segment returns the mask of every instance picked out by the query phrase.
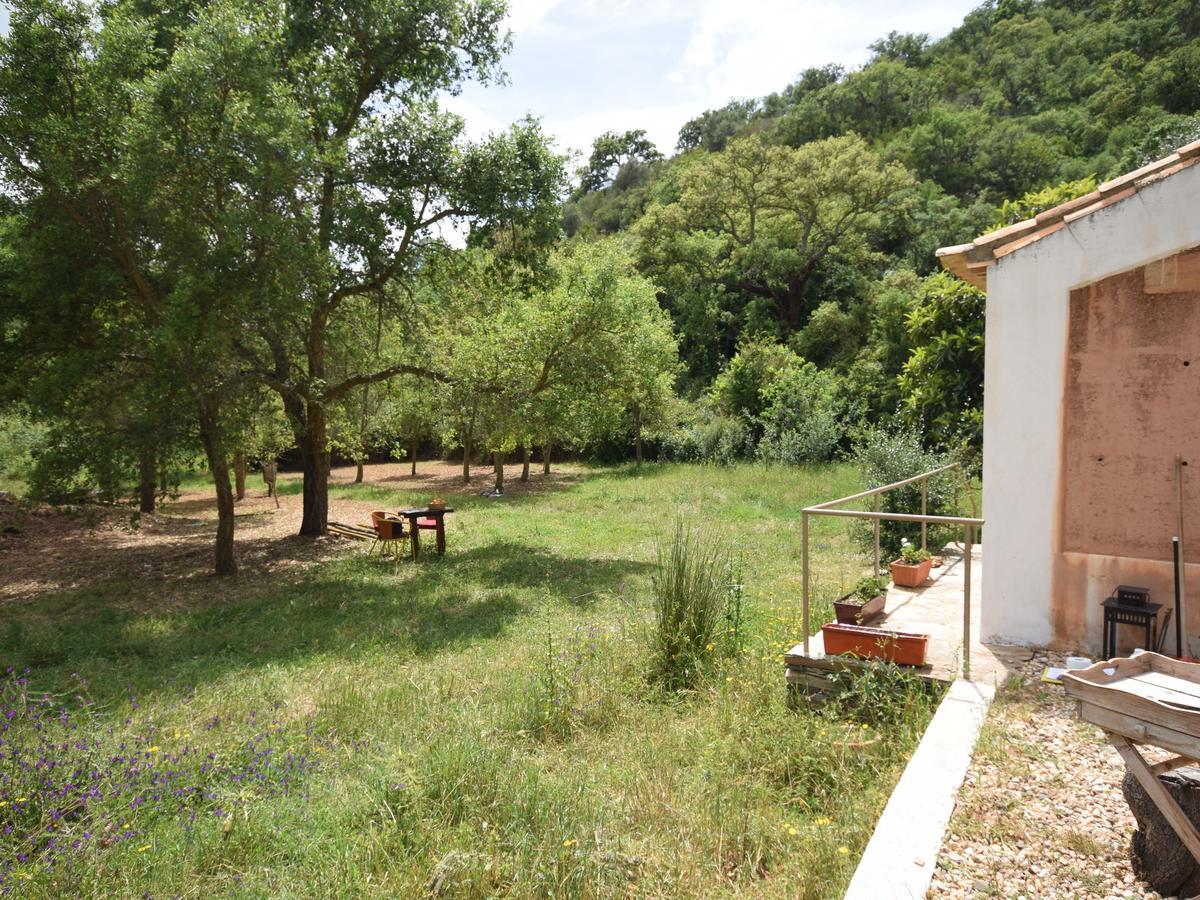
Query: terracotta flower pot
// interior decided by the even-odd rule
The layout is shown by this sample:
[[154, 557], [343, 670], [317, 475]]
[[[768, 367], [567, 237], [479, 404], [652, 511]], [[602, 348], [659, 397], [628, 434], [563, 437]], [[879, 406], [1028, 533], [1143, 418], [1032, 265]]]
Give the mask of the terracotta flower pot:
[[922, 585], [928, 578], [932, 565], [932, 559], [928, 559], [916, 564], [909, 564], [900, 559], [890, 562], [890, 569], [893, 582], [896, 586], [913, 588]]
[[821, 626], [825, 653], [833, 655], [850, 655], [863, 658], [887, 660], [901, 665], [924, 666], [929, 635], [898, 632], [858, 625], [828, 623]]
[[851, 593], [835, 600], [834, 605], [837, 622], [844, 624], [861, 624], [871, 620], [883, 612], [886, 598], [884, 593], [863, 602], [857, 599], [853, 599], [854, 595]]

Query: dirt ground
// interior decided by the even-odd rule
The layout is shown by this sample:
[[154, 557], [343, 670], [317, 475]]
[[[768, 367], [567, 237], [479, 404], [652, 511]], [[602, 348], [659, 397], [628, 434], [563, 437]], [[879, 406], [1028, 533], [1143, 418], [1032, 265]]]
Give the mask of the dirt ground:
[[[279, 485], [284, 488], [277, 509], [257, 472], [248, 477], [246, 496], [236, 507], [237, 580], [215, 580], [211, 572], [217, 513], [213, 491], [186, 491], [153, 514], [136, 516], [130, 507], [79, 506], [67, 508], [37, 507], [30, 510], [13, 502], [0, 502], [0, 606], [30, 602], [47, 593], [95, 588], [114, 582], [138, 584], [124, 601], [134, 607], [149, 602], [156, 610], [195, 602], [197, 595], [214, 599], [250, 580], [297, 570], [353, 549], [356, 544], [333, 536], [306, 538], [297, 535], [302, 516], [302, 499], [298, 489], [289, 494], [286, 484], [300, 481], [299, 473], [279, 473]], [[461, 483], [461, 463], [419, 462], [417, 478], [411, 477], [409, 463], [367, 465], [364, 484], [444, 498], [453, 505], [454, 496], [476, 495], [493, 485], [491, 466], [475, 467], [470, 485]], [[560, 488], [579, 479], [582, 469], [569, 465], [557, 466], [549, 477], [535, 464], [528, 483], [519, 482], [520, 465], [507, 467], [505, 493], [511, 496]], [[383, 506], [376, 491], [374, 499], [330, 498], [330, 520], [366, 524], [370, 512]], [[339, 467], [331, 470], [330, 485], [353, 483], [355, 467]]]

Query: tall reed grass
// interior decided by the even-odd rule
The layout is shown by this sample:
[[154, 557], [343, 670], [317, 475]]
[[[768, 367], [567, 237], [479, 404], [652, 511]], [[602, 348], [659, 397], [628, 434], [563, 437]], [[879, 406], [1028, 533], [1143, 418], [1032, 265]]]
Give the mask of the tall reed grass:
[[712, 534], [699, 529], [680, 518], [676, 522], [670, 539], [658, 545], [656, 567], [653, 576], [653, 618], [650, 659], [652, 679], [668, 691], [682, 691], [694, 687], [714, 657], [731, 594], [731, 555], [729, 549]]

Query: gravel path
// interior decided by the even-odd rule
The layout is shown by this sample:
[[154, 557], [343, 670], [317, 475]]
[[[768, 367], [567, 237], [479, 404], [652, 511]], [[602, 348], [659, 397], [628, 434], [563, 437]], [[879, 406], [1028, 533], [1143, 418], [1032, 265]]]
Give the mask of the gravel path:
[[1136, 825], [1120, 791], [1125, 766], [1096, 727], [1077, 721], [1074, 703], [1066, 699], [1061, 688], [1037, 680], [1050, 659], [1039, 652], [1024, 667], [1023, 674], [999, 692], [991, 710], [958, 801], [928, 896], [932, 898], [992, 897], [1023, 898], [1155, 898], [1159, 895], [1135, 879], [1128, 858], [1129, 839]]

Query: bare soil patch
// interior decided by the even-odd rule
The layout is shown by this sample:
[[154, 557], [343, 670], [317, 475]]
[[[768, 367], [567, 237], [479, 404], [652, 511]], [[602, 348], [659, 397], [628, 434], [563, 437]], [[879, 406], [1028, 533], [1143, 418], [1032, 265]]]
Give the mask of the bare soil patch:
[[[135, 516], [130, 508], [88, 505], [63, 508], [44, 506], [28, 509], [11, 502], [0, 503], [0, 606], [28, 603], [50, 593], [122, 584], [121, 604], [158, 609], [186, 604], [194, 609], [197, 599], [220, 599], [233, 589], [255, 579], [297, 573], [318, 562], [354, 550], [355, 544], [333, 536], [306, 538], [297, 536], [303, 512], [299, 473], [279, 473], [281, 493], [278, 509], [257, 475], [250, 475], [245, 499], [236, 505], [237, 579], [215, 580], [211, 571], [217, 515], [213, 491], [186, 491], [151, 515]], [[428, 499], [440, 495], [453, 505], [453, 497], [476, 496], [493, 485], [490, 467], [476, 467], [470, 485], [461, 483], [461, 465], [432, 461], [418, 463], [418, 476], [411, 476], [409, 463], [367, 465], [363, 485], [364, 499], [330, 496], [330, 519], [365, 525], [373, 509], [397, 507], [411, 491]], [[564, 465], [548, 476], [535, 469], [528, 484], [518, 481], [519, 466], [510, 467], [504, 490], [509, 497], [564, 488], [582, 477], [582, 467]], [[331, 471], [330, 486], [353, 484], [355, 467], [338, 467]], [[379, 499], [379, 487], [396, 490], [396, 503]]]

